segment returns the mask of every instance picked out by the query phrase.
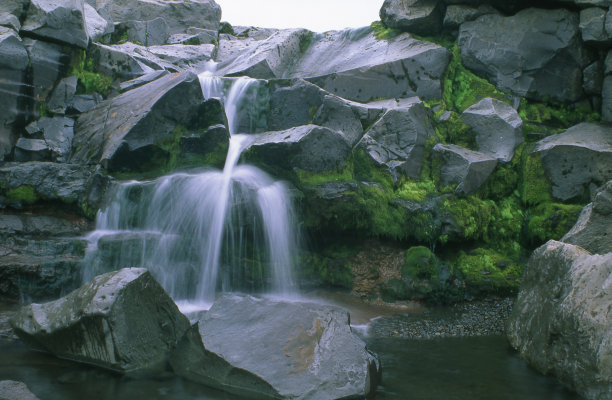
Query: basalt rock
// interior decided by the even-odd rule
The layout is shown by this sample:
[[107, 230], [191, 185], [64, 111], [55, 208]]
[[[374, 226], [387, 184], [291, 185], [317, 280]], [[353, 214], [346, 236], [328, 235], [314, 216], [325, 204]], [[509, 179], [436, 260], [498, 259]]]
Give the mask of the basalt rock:
[[583, 41], [588, 42], [608, 42], [612, 39], [608, 35], [605, 28], [606, 18], [606, 10], [598, 7], [592, 7], [580, 11], [580, 22], [579, 26], [582, 34]]
[[450, 5], [446, 8], [446, 12], [444, 17], [443, 24], [444, 29], [452, 30], [456, 30], [465, 22], [472, 21], [485, 14], [497, 14], [498, 12], [496, 9], [489, 5], [484, 4], [477, 7], [466, 5]]
[[537, 100], [553, 100], [563, 102], [576, 102], [583, 96], [582, 85], [582, 69], [591, 62], [581, 44], [578, 14], [563, 9], [549, 10], [530, 8], [508, 17], [492, 14], [484, 15], [473, 21], [462, 24], [459, 31], [458, 44], [461, 54], [462, 63], [468, 68], [491, 81], [502, 91]]
[[552, 194], [556, 199], [567, 200], [583, 195], [588, 187], [592, 184], [598, 187], [612, 178], [612, 128], [606, 125], [591, 123], [581, 123], [561, 133], [547, 137], [538, 142], [533, 151], [541, 156], [547, 176], [552, 184]]
[[311, 303], [289, 302], [256, 298], [248, 296], [226, 295], [215, 302], [211, 308], [186, 335], [179, 345], [171, 361], [174, 371], [185, 378], [250, 398], [291, 399], [317, 399], [324, 400], [354, 398], [363, 398], [374, 393], [380, 377], [380, 364], [376, 356], [369, 352], [364, 343], [351, 332], [348, 313], [339, 308]]
[[455, 192], [469, 194], [477, 191], [480, 187], [489, 177], [497, 165], [497, 159], [489, 155], [469, 150], [457, 145], [447, 145], [437, 144], [433, 149], [434, 153], [439, 154], [443, 161], [443, 165], [440, 171], [441, 184], [445, 186], [452, 184], [457, 184]]
[[612, 181], [608, 181], [597, 193], [592, 203], [588, 204], [583, 210], [578, 220], [571, 230], [561, 239], [561, 241], [579, 246], [594, 254], [601, 254], [612, 253], [612, 212]]
[[85, 22], [85, 16], [83, 0], [31, 0], [27, 12], [27, 16], [22, 26], [22, 30], [45, 40], [56, 41], [81, 48], [86, 49], [89, 42], [89, 39]]
[[315, 114], [323, 102], [323, 99], [327, 92], [315, 85], [301, 79], [299, 79], [290, 86], [278, 88], [272, 91], [270, 98], [270, 114], [268, 118], [268, 125], [271, 130], [282, 130], [312, 123]]
[[523, 142], [522, 133], [522, 120], [516, 111], [509, 105], [501, 101], [490, 98], [485, 98], [476, 104], [471, 106], [462, 113], [461, 118], [464, 122], [472, 128], [476, 134], [476, 140], [479, 151], [492, 156], [503, 162], [508, 162], [512, 159], [515, 149]]
[[534, 252], [526, 266], [520, 291], [507, 325], [506, 330], [510, 343], [530, 365], [542, 373], [554, 375], [588, 400], [603, 400], [612, 397], [612, 317], [609, 312], [612, 302], [612, 293], [609, 283], [612, 272], [612, 253], [593, 255], [579, 246], [553, 241], [549, 241]]
[[0, 399], [13, 400], [39, 400], [39, 398], [34, 395], [23, 382], [14, 381], [8, 380], [0, 381]]
[[114, 25], [109, 21], [102, 17], [96, 10], [96, 9], [86, 2], [84, 4], [84, 11], [86, 23], [87, 31], [89, 37], [92, 42], [96, 42], [100, 41], [103, 37], [114, 32]]
[[58, 357], [83, 362], [125, 374], [140, 375], [164, 371], [170, 354], [189, 327], [189, 322], [162, 288], [144, 268], [127, 268], [99, 276], [60, 300], [42, 304], [32, 304], [21, 309], [11, 321], [15, 333], [31, 348], [52, 353]]
[[72, 105], [77, 88], [77, 76], [70, 76], [59, 81], [50, 97], [47, 105], [50, 111], [57, 114], [65, 114], [66, 110], [71, 103]]
[[433, 35], [439, 32], [442, 27], [442, 20], [444, 16], [444, 2], [441, 0], [385, 0], [380, 10], [380, 16], [381, 20], [387, 27], [399, 29], [421, 35]]

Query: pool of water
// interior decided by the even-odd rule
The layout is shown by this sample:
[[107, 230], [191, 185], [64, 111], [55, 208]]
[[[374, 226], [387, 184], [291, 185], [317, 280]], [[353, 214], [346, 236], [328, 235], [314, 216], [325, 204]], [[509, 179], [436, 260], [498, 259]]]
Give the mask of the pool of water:
[[[493, 336], [470, 338], [431, 340], [381, 339], [365, 338], [370, 348], [380, 355], [383, 366], [383, 385], [377, 390], [376, 400], [404, 399], [419, 400], [543, 400], [580, 400], [581, 398], [565, 389], [553, 379], [542, 376], [532, 370], [508, 348], [504, 337]], [[131, 379], [99, 369], [61, 360], [47, 354], [32, 351], [17, 341], [0, 340], [0, 380], [8, 379], [22, 381], [42, 400], [101, 399], [124, 400], [151, 399], [188, 400], [239, 400], [240, 398], [211, 389], [171, 376], [154, 379]]]

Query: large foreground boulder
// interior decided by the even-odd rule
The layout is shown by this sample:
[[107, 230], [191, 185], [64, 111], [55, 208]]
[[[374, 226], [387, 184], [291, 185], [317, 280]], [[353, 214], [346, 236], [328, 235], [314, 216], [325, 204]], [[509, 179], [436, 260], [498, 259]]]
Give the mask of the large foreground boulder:
[[541, 156], [545, 170], [552, 184], [552, 193], [555, 198], [566, 200], [582, 196], [592, 183], [597, 187], [612, 179], [612, 127], [603, 124], [589, 123], [581, 123], [561, 133], [547, 137], [538, 142], [533, 152]]
[[550, 10], [530, 8], [508, 17], [495, 14], [484, 15], [473, 21], [462, 24], [459, 31], [458, 43], [463, 64], [478, 74], [487, 78], [501, 90], [520, 96], [541, 100], [554, 100], [562, 102], [574, 102], [582, 98], [582, 69], [588, 65], [589, 60], [581, 44], [581, 35], [578, 14], [564, 9]]
[[593, 202], [587, 205], [583, 210], [578, 220], [574, 226], [561, 240], [564, 242], [577, 245], [592, 253], [601, 254], [612, 253], [612, 181], [609, 181], [596, 195]]
[[139, 268], [128, 268], [98, 276], [67, 296], [56, 301], [43, 304], [32, 304], [21, 309], [11, 321], [15, 333], [27, 344], [35, 349], [49, 352], [59, 357], [79, 361], [123, 373], [138, 375], [158, 372], [165, 369], [170, 353], [189, 327], [189, 322], [162, 288], [154, 279], [147, 270]]
[[612, 398], [612, 316], [609, 311], [612, 307], [612, 253], [601, 255], [592, 255], [580, 247], [550, 240], [534, 252], [526, 268], [519, 294], [507, 326], [507, 333], [510, 343], [531, 365], [544, 374], [553, 374], [588, 400], [603, 400]]
[[366, 349], [365, 343], [351, 332], [348, 313], [340, 308], [312, 303], [290, 302], [255, 298], [250, 296], [226, 295], [214, 303], [212, 307], [187, 334], [172, 357], [171, 364], [176, 373], [191, 380], [251, 398], [292, 399], [314, 399], [318, 400], [360, 398], [373, 394], [380, 377], [380, 365], [378, 359]]

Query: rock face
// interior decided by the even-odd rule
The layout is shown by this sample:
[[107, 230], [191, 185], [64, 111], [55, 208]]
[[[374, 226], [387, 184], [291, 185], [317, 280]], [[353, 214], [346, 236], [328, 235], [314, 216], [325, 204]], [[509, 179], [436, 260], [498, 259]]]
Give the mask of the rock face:
[[538, 142], [533, 152], [539, 154], [542, 158], [545, 170], [552, 184], [552, 193], [555, 198], [566, 200], [582, 195], [591, 183], [598, 186], [612, 179], [612, 128], [606, 125], [591, 123], [581, 123], [561, 133], [547, 137]]
[[438, 33], [442, 27], [442, 21], [444, 14], [444, 2], [441, 0], [385, 0], [380, 10], [380, 16], [382, 23], [388, 27], [403, 30], [421, 35], [429, 35]]
[[612, 213], [612, 181], [607, 182], [596, 195], [593, 202], [587, 205], [583, 210], [578, 220], [574, 226], [561, 240], [566, 243], [574, 244], [579, 246], [594, 254], [601, 254], [612, 253]]
[[440, 174], [442, 185], [457, 184], [456, 192], [467, 194], [477, 191], [480, 187], [486, 181], [497, 165], [497, 159], [491, 156], [478, 152], [472, 151], [456, 145], [447, 145], [437, 144], [433, 149], [434, 152], [440, 154], [444, 163], [441, 169]]
[[162, 371], [165, 367], [170, 353], [189, 327], [189, 321], [180, 312], [172, 300], [145, 269], [127, 268], [99, 276], [67, 296], [56, 301], [43, 304], [32, 304], [19, 311], [11, 322], [16, 334], [27, 344], [36, 349], [49, 352], [59, 357], [83, 362], [122, 373], [143, 374]]
[[351, 148], [345, 139], [342, 133], [314, 125], [303, 125], [283, 131], [267, 132], [261, 135], [250, 145], [249, 150], [267, 164], [289, 168], [295, 167], [314, 172], [321, 172], [343, 167], [344, 161], [350, 153]]
[[604, 400], [612, 397], [612, 317], [609, 312], [612, 302], [612, 290], [609, 282], [612, 275], [612, 254], [594, 255], [577, 246], [554, 241], [549, 241], [534, 252], [526, 268], [520, 292], [507, 326], [507, 333], [510, 343], [531, 365], [544, 374], [553, 374], [588, 400]]
[[508, 17], [492, 14], [482, 16], [474, 21], [462, 24], [459, 31], [458, 44], [461, 54], [462, 61], [465, 66], [488, 79], [503, 91], [538, 100], [550, 99], [562, 102], [574, 102], [582, 98], [582, 70], [589, 62], [580, 43], [579, 18], [577, 14], [563, 9], [545, 10], [532, 8], [523, 10], [512, 16]]
[[606, 42], [611, 39], [608, 35], [605, 28], [606, 18], [606, 10], [598, 7], [592, 7], [580, 11], [580, 27], [582, 34], [582, 39], [586, 42]]
[[171, 155], [163, 145], [169, 141], [179, 140], [177, 126], [182, 125], [184, 130], [201, 132], [210, 126], [221, 123], [226, 125], [222, 108], [218, 106], [216, 114], [208, 111], [208, 107], [204, 100], [196, 74], [185, 72], [167, 75], [112, 99], [101, 103], [88, 112], [80, 116], [75, 127], [75, 136], [73, 144], [75, 151], [72, 161], [79, 163], [101, 163], [104, 168], [113, 171], [142, 169], [157, 157], [159, 162], [167, 161]]
[[366, 349], [365, 344], [351, 332], [348, 313], [339, 308], [311, 303], [287, 302], [253, 298], [249, 296], [238, 296], [226, 295], [217, 301], [186, 336], [180, 344], [171, 361], [175, 372], [186, 378], [251, 398], [296, 399], [332, 399], [361, 398], [373, 394], [379, 380], [380, 365], [376, 357]]
[[5, 380], [0, 382], [0, 399], [5, 400], [39, 400], [28, 388], [24, 383], [16, 381]]
[[461, 119], [475, 131], [476, 135], [476, 141], [480, 152], [491, 155], [503, 162], [509, 162], [514, 155], [514, 151], [523, 140], [522, 135], [522, 121], [517, 112], [509, 105], [501, 101], [490, 98], [485, 98], [476, 104], [468, 108], [461, 114]]
[[356, 146], [362, 149], [378, 164], [386, 166], [396, 181], [402, 175], [414, 178], [419, 178], [423, 160], [424, 147], [426, 140], [435, 135], [431, 122], [429, 113], [422, 102], [415, 102], [404, 108], [390, 109], [370, 128]]
[[85, 49], [87, 47], [89, 40], [85, 23], [85, 17], [83, 0], [32, 0], [28, 8], [27, 17], [22, 26], [22, 30], [42, 38], [53, 41], [57, 41]]

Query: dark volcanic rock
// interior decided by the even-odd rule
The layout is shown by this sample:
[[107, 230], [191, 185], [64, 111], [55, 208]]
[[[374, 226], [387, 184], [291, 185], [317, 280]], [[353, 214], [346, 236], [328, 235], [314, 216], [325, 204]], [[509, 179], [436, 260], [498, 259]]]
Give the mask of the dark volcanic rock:
[[492, 14], [482, 16], [476, 20], [462, 24], [459, 32], [458, 43], [463, 64], [468, 68], [485, 77], [495, 84], [500, 90], [538, 100], [554, 100], [562, 102], [575, 102], [583, 96], [582, 85], [582, 69], [590, 62], [581, 44], [580, 31], [578, 27], [579, 19], [577, 14], [563, 9], [547, 10], [529, 8], [509, 17]]
[[421, 35], [432, 35], [438, 33], [442, 27], [442, 20], [444, 16], [444, 2], [441, 0], [385, 0], [380, 10], [380, 16], [381, 20], [387, 27], [399, 29]]
[[424, 146], [427, 139], [435, 135], [432, 125], [429, 110], [420, 102], [415, 102], [404, 108], [390, 109], [370, 128], [356, 146], [362, 149], [378, 164], [386, 166], [397, 181], [403, 175], [419, 179], [423, 161]]
[[64, 114], [69, 105], [72, 103], [77, 89], [77, 76], [70, 76], [59, 81], [56, 86], [49, 100], [47, 105], [50, 111], [57, 114]]
[[585, 190], [592, 183], [598, 186], [612, 179], [612, 128], [606, 125], [591, 123], [581, 123], [561, 133], [547, 137], [538, 142], [533, 152], [539, 154], [542, 158], [545, 170], [552, 184], [552, 194], [556, 199], [567, 200], [584, 194]]
[[126, 29], [128, 40], [135, 43], [139, 43], [145, 46], [158, 45], [166, 44], [170, 34], [168, 25], [164, 18], [159, 17], [149, 21], [128, 21], [120, 25], [120, 29]]
[[181, 314], [173, 301], [145, 269], [127, 268], [99, 276], [63, 298], [44, 304], [32, 304], [21, 309], [11, 322], [16, 334], [27, 344], [35, 349], [49, 352], [61, 358], [66, 358], [129, 374], [145, 374], [164, 370], [171, 352], [189, 327], [188, 319]]
[[278, 88], [271, 93], [270, 100], [270, 114], [268, 118], [268, 127], [272, 130], [282, 130], [311, 123], [315, 113], [321, 105], [327, 92], [315, 85], [301, 79], [297, 79], [291, 86]]
[[39, 400], [28, 388], [24, 383], [16, 381], [4, 380], [0, 382], [0, 399], [5, 400]]
[[508, 162], [513, 158], [514, 150], [523, 142], [522, 133], [522, 120], [516, 111], [509, 105], [501, 101], [490, 98], [485, 98], [476, 104], [471, 106], [462, 113], [461, 119], [474, 130], [479, 151], [483, 153], [488, 154], [504, 162]]
[[457, 145], [447, 145], [437, 144], [433, 149], [434, 152], [440, 154], [444, 163], [440, 172], [441, 181], [444, 186], [451, 184], [457, 184], [456, 191], [467, 194], [477, 191], [480, 187], [486, 181], [497, 165], [497, 159], [489, 155], [469, 150]]
[[606, 18], [606, 10], [598, 7], [592, 7], [580, 11], [580, 22], [579, 26], [582, 33], [582, 39], [586, 42], [606, 42], [611, 39], [606, 32], [605, 26]]
[[27, 17], [22, 26], [22, 30], [47, 40], [56, 41], [85, 49], [87, 47], [89, 40], [85, 23], [83, 0], [31, 0], [27, 12]]
[[612, 275], [612, 252], [605, 255], [593, 255], [578, 246], [554, 241], [550, 241], [535, 251], [525, 269], [521, 289], [508, 322], [506, 333], [511, 345], [536, 369], [545, 374], [553, 374], [588, 400], [604, 400], [612, 397], [612, 318], [609, 311], [612, 306], [612, 295], [609, 282]]
[[345, 159], [350, 155], [351, 148], [341, 133], [326, 128], [313, 125], [305, 125], [282, 131], [267, 132], [262, 134], [247, 148], [266, 164], [290, 168], [299, 168], [310, 171], [317, 172], [327, 171], [343, 167]]
[[121, 170], [137, 170], [142, 169], [156, 159], [162, 163], [171, 156], [164, 146], [164, 141], [173, 140], [174, 131], [180, 124], [187, 131], [201, 131], [224, 120], [224, 115], [211, 116], [206, 110], [206, 106], [196, 74], [185, 72], [165, 76], [100, 104], [78, 118], [73, 145], [76, 150], [71, 162], [95, 164], [100, 162], [104, 168], [114, 171]]
[[86, 22], [87, 32], [89, 37], [92, 42], [96, 42], [103, 38], [104, 36], [114, 32], [114, 26], [112, 22], [105, 19], [96, 11], [96, 9], [86, 2], [84, 4], [84, 13]]
[[610, 181], [602, 187], [595, 197], [593, 202], [587, 205], [583, 210], [578, 220], [574, 226], [561, 240], [561, 241], [579, 246], [594, 254], [601, 254], [612, 253], [612, 181]]
[[314, 303], [286, 302], [244, 296], [226, 295], [214, 303], [212, 307], [187, 334], [174, 354], [171, 363], [176, 373], [189, 379], [251, 398], [292, 399], [314, 399], [323, 400], [355, 398], [362, 398], [373, 394], [379, 381], [380, 365], [377, 357], [368, 351], [364, 343], [350, 331], [348, 312], [338, 308]]

